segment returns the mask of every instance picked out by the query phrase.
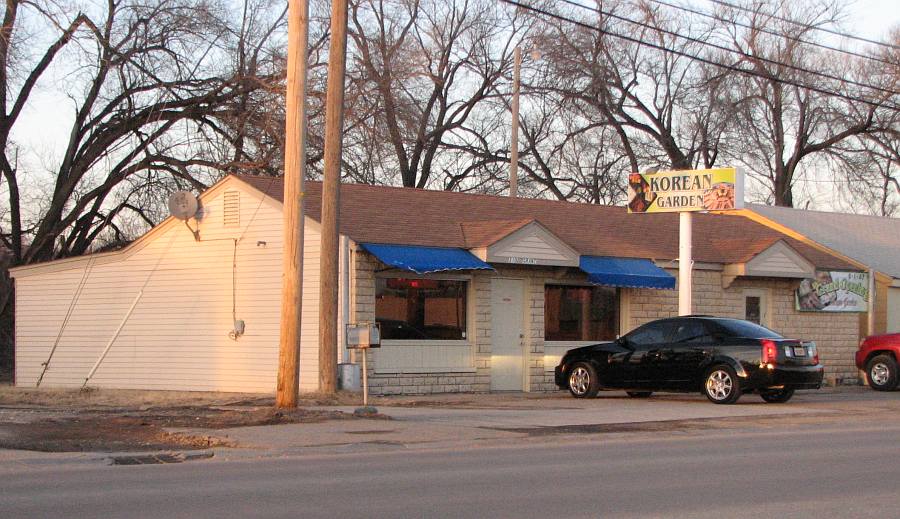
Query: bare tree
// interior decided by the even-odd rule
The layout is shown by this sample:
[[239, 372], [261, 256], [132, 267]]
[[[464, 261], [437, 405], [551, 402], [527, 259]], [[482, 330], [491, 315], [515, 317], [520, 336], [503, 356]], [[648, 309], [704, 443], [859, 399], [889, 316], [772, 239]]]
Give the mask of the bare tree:
[[724, 10], [721, 15], [733, 21], [730, 31], [731, 44], [741, 57], [738, 63], [752, 69], [756, 76], [735, 75], [729, 93], [738, 109], [736, 123], [730, 126], [736, 146], [729, 150], [731, 158], [746, 165], [749, 173], [767, 186], [776, 205], [794, 206], [794, 188], [807, 165], [810, 169], [827, 167], [830, 154], [836, 153], [839, 144], [849, 138], [877, 131], [878, 125], [877, 108], [889, 98], [882, 90], [859, 87], [865, 76], [860, 77], [858, 64], [848, 59], [839, 59], [818, 47], [809, 46], [803, 42], [822, 42], [818, 28], [834, 22], [840, 15], [840, 6], [833, 2], [756, 2], [752, 9]]
[[[900, 210], [900, 111], [897, 107], [899, 94], [892, 97], [893, 106], [880, 107], [876, 112], [877, 127], [872, 131], [841, 143], [835, 156], [840, 160], [845, 173], [841, 179], [851, 197], [846, 202], [855, 210], [883, 216], [896, 216]], [[893, 28], [887, 41], [892, 45], [881, 46], [872, 53], [878, 60], [865, 61], [862, 65], [863, 74], [870, 83], [900, 93], [900, 25]]]
[[[460, 132], [464, 133], [476, 114], [496, 92], [497, 83], [510, 71], [512, 50], [522, 28], [516, 17], [509, 18], [508, 12], [489, 0], [356, 0], [351, 3], [351, 30], [353, 63], [348, 72], [357, 94], [370, 102], [360, 129], [372, 145], [361, 157], [367, 160], [378, 159], [378, 173], [368, 173], [389, 182], [393, 171], [397, 171], [403, 186], [421, 188], [432, 185], [439, 160], [456, 160], [438, 153]], [[460, 182], [450, 180], [446, 185], [453, 186]]]
[[[255, 43], [240, 45], [249, 53], [238, 59], [237, 67], [221, 59], [232, 41], [228, 27], [219, 22], [228, 16], [215, 4], [182, 0], [109, 0], [99, 13], [84, 11], [72, 16], [54, 9], [54, 5], [10, 0], [6, 5], [0, 49], [0, 132], [3, 148], [0, 163], [11, 207], [1, 238], [13, 255], [16, 265], [86, 252], [96, 238], [109, 229], [114, 229], [121, 214], [132, 213], [149, 222], [154, 220], [118, 189], [125, 180], [152, 172], [165, 172], [194, 188], [203, 188], [203, 174], [212, 177], [223, 167], [199, 152], [210, 145], [197, 132], [199, 125], [210, 125], [213, 118], [241, 112], [240, 100], [264, 87], [266, 79], [253, 74], [252, 64], [258, 61], [262, 47]], [[73, 107], [69, 137], [54, 170], [48, 175], [47, 203], [28, 218], [23, 212], [20, 176], [36, 172], [21, 170], [11, 156], [15, 149], [9, 135], [50, 68], [66, 73], [70, 81], [66, 93]], [[19, 26], [31, 23], [56, 32], [53, 41], [43, 50], [28, 49]]]
[[[99, 4], [84, 2], [79, 12], [50, 0], [7, 0], [0, 28], [0, 189], [9, 201], [0, 215], [0, 251], [8, 249], [10, 267], [84, 253], [98, 247], [118, 247], [164, 218], [159, 194], [179, 187], [200, 190], [224, 173], [260, 166], [248, 151], [249, 126], [238, 126], [238, 132], [219, 131], [253, 112], [252, 104], [260, 92], [271, 92], [280, 78], [270, 41], [283, 20], [283, 5], [270, 15], [271, 1], [253, 0], [243, 12], [233, 12], [234, 4], [189, 0], [109, 0]], [[56, 115], [53, 125], [69, 125], [65, 143], [43, 162], [20, 160], [20, 145], [11, 139], [29, 107], [37, 102], [40, 91], [67, 98], [71, 112]], [[0, 313], [6, 333], [11, 313], [11, 285], [0, 286]]]
[[[276, 176], [281, 175], [283, 170], [284, 145], [286, 44], [283, 40], [286, 3], [279, 0], [245, 0], [240, 24], [233, 24], [226, 18], [219, 22], [229, 32], [227, 47], [222, 50], [222, 55], [231, 61], [231, 69], [240, 77], [255, 78], [260, 82], [260, 88], [243, 92], [225, 104], [221, 110], [204, 118], [198, 129], [204, 135], [203, 142], [212, 148], [207, 150], [211, 162], [223, 165], [224, 172]], [[307, 173], [312, 179], [320, 174], [323, 155], [324, 109], [329, 19], [314, 13], [329, 13], [326, 1], [312, 0], [310, 8], [311, 16], [309, 29], [307, 99], [308, 130], [307, 141]], [[355, 95], [346, 95], [348, 120], [357, 112]], [[358, 143], [346, 142], [348, 153], [357, 153]]]
[[839, 198], [851, 211], [884, 216], [896, 216], [900, 202], [900, 139], [892, 138], [887, 131], [849, 140], [838, 147], [834, 155], [835, 169], [840, 173], [834, 177], [834, 183], [842, 188], [838, 190]]
[[643, 0], [624, 2], [598, 2], [593, 14], [586, 17], [584, 9], [568, 10], [565, 15], [588, 21], [597, 28], [573, 27], [566, 22], [549, 22], [545, 27], [541, 45], [542, 51], [552, 63], [560, 94], [594, 124], [607, 126], [616, 132], [632, 172], [647, 166], [661, 166], [679, 169], [714, 165], [719, 157], [719, 135], [726, 111], [717, 94], [721, 80], [687, 57], [703, 53], [702, 39], [710, 32], [683, 14]]

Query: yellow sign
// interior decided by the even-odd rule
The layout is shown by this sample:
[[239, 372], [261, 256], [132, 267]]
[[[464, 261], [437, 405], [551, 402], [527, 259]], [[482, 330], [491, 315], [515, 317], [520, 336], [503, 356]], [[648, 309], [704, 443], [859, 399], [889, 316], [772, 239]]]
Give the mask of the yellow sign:
[[743, 176], [734, 168], [716, 168], [718, 169], [696, 170], [664, 171], [651, 173], [630, 173], [628, 183], [628, 213], [678, 212], [741, 209], [743, 205]]

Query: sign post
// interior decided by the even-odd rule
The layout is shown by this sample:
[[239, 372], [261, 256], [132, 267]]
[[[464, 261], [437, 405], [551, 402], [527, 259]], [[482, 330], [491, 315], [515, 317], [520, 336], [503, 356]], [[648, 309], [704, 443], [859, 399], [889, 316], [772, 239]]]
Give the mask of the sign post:
[[679, 289], [678, 308], [679, 316], [692, 314], [692, 212], [723, 211], [743, 208], [743, 173], [735, 168], [716, 168], [718, 169], [663, 171], [648, 173], [630, 173], [628, 183], [628, 213], [652, 213], [679, 212], [679, 270], [678, 285]]
[[678, 283], [679, 287], [678, 302], [678, 315], [681, 316], [692, 314], [692, 267], [693, 263], [692, 256], [692, 213], [685, 211], [679, 213], [679, 272]]
[[367, 355], [366, 350], [370, 348], [380, 348], [380, 326], [378, 323], [362, 322], [364, 323], [348, 324], [346, 331], [346, 345], [348, 349], [356, 349], [361, 351], [362, 359], [363, 408], [356, 411], [361, 414], [373, 414], [377, 411], [368, 407]]

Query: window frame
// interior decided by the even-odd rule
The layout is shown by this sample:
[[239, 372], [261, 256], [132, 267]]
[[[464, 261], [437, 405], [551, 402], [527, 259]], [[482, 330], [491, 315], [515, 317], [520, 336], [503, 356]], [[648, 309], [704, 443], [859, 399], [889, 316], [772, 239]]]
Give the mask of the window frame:
[[377, 303], [377, 279], [401, 279], [443, 281], [459, 281], [465, 283], [465, 296], [466, 302], [464, 306], [465, 316], [464, 337], [460, 339], [431, 339], [427, 338], [417, 339], [382, 339], [382, 344], [399, 346], [425, 344], [434, 345], [473, 345], [473, 341], [475, 326], [474, 320], [475, 298], [476, 293], [473, 286], [473, 275], [466, 275], [437, 273], [433, 274], [423, 274], [395, 269], [388, 269], [374, 273], [375, 286], [373, 292], [373, 312], [375, 321], [377, 322], [377, 311], [374, 307]]
[[769, 294], [768, 290], [761, 288], [744, 288], [741, 292], [740, 315], [740, 320], [746, 320], [747, 306], [747, 297], [755, 297], [759, 298], [760, 321], [758, 324], [767, 328], [771, 328], [771, 323], [770, 319], [771, 313], [769, 307]]
[[[574, 281], [554, 280], [545, 280], [543, 285], [544, 303], [544, 308], [543, 337], [545, 344], [558, 345], [594, 344], [600, 342], [611, 341], [621, 336], [624, 325], [624, 321], [627, 317], [626, 313], [627, 303], [626, 298], [627, 290], [623, 287], [608, 286]], [[615, 292], [616, 311], [615, 330], [612, 339], [561, 340], [557, 340], [547, 339], [546, 316], [546, 301], [547, 287], [558, 287], [581, 288], [612, 288]]]

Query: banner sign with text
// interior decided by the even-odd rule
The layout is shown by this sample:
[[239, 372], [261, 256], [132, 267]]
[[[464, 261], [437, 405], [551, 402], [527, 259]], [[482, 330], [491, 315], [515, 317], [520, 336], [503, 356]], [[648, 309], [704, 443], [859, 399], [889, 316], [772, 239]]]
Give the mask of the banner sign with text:
[[630, 173], [627, 191], [629, 213], [647, 213], [701, 211], [739, 209], [743, 207], [743, 176], [734, 168], [719, 168], [703, 170], [663, 171], [651, 173]]
[[796, 309], [802, 311], [827, 312], [868, 312], [869, 284], [868, 274], [859, 272], [827, 271], [817, 271], [815, 279], [803, 279], [795, 294]]

